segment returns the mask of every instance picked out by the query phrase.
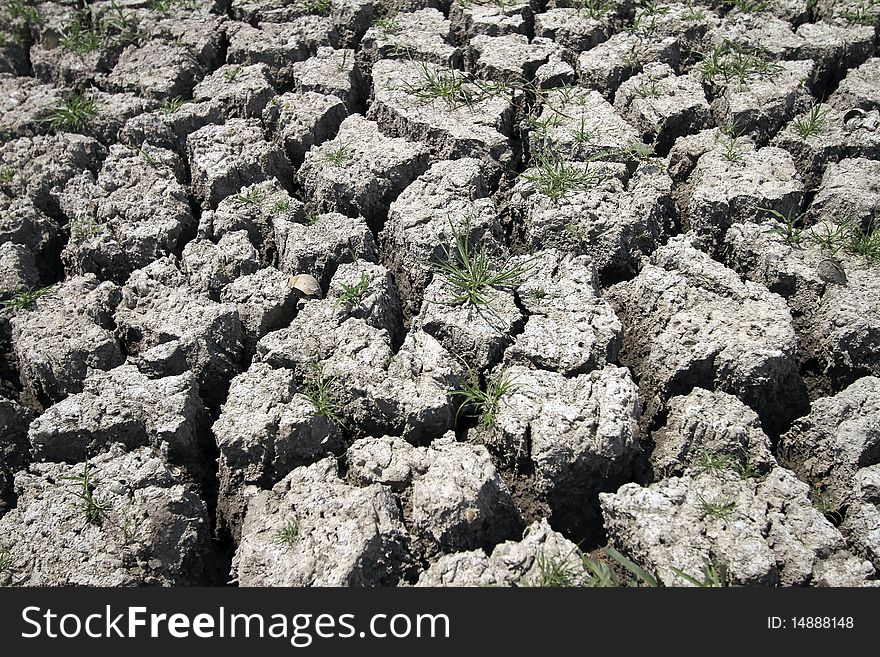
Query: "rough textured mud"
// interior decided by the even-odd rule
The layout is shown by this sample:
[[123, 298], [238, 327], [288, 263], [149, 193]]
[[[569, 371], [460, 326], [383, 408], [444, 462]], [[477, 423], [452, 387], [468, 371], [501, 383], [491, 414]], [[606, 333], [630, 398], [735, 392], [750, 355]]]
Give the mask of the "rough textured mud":
[[226, 0], [42, 2], [0, 2], [0, 585], [521, 586], [628, 584], [628, 559], [664, 585], [876, 586], [880, 562], [880, 11], [861, 0], [742, 2], [615, 0]]

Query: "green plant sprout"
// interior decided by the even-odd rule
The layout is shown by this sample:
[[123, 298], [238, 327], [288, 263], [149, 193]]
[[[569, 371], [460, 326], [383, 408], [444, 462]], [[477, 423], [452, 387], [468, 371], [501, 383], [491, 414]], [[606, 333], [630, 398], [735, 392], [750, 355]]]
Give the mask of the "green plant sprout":
[[243, 67], [242, 65], [238, 65], [224, 70], [223, 75], [228, 82], [232, 82], [236, 79], [240, 72]]
[[291, 203], [290, 199], [286, 198], [280, 198], [273, 203], [269, 211], [274, 215], [279, 215], [287, 213], [291, 207]]
[[461, 105], [470, 105], [472, 101], [471, 96], [466, 87], [467, 79], [464, 73], [450, 68], [442, 68], [436, 69], [423, 62], [418, 63], [420, 75], [420, 85], [406, 84], [408, 93], [425, 102], [442, 101], [451, 109]]
[[84, 130], [88, 128], [92, 119], [97, 115], [98, 106], [95, 100], [87, 97], [81, 93], [75, 93], [52, 108], [46, 120], [53, 130], [62, 130], [75, 131]]
[[652, 79], [650, 82], [643, 82], [635, 91], [635, 95], [640, 98], [646, 99], [647, 98], [658, 98], [661, 94], [657, 86], [657, 81]]
[[320, 15], [325, 15], [329, 14], [332, 8], [332, 0], [301, 0], [300, 5], [303, 11], [309, 14]]
[[457, 305], [466, 303], [475, 306], [485, 306], [489, 302], [487, 295], [493, 288], [512, 289], [520, 286], [532, 268], [532, 263], [512, 263], [508, 258], [496, 266], [486, 246], [482, 244], [476, 250], [471, 247], [469, 237], [471, 223], [467, 222], [463, 231], [456, 230], [452, 225], [454, 246], [450, 249], [446, 247], [444, 257], [435, 263], [439, 275], [454, 291], [450, 304]]
[[736, 509], [736, 503], [732, 501], [709, 501], [701, 496], [698, 496], [699, 503], [698, 508], [702, 518], [710, 517], [720, 519], [725, 519], [731, 515]]
[[720, 76], [726, 83], [734, 79], [742, 83], [751, 77], [772, 75], [782, 70], [781, 66], [774, 62], [770, 61], [755, 53], [747, 53], [728, 42], [713, 49], [704, 59], [699, 66], [699, 70], [703, 77], [711, 81]]
[[800, 246], [805, 238], [805, 234], [801, 226], [803, 225], [803, 214], [797, 214], [793, 207], [786, 216], [778, 211], [771, 208], [765, 208], [759, 207], [758, 210], [769, 214], [782, 224], [781, 226], [766, 230], [764, 233], [780, 235], [785, 243], [789, 246], [795, 248]]
[[29, 311], [34, 308], [38, 299], [51, 291], [51, 285], [43, 288], [23, 291], [15, 294], [8, 300], [4, 300], [0, 301], [0, 306], [10, 308], [14, 310]]
[[326, 152], [324, 156], [326, 160], [335, 166], [342, 166], [350, 160], [352, 159], [352, 155], [347, 145], [343, 144], [337, 148]]
[[841, 11], [840, 16], [850, 23], [865, 26], [874, 26], [880, 19], [880, 0], [861, 0], [855, 8], [848, 8]]
[[533, 167], [520, 175], [532, 184], [535, 190], [553, 200], [558, 200], [573, 191], [590, 189], [600, 180], [589, 168], [588, 164], [566, 162], [556, 154], [545, 150], [536, 155]]
[[724, 565], [719, 565], [703, 557], [703, 563], [701, 577], [696, 577], [692, 575], [688, 574], [677, 568], [671, 568], [672, 572], [682, 579], [696, 587], [703, 587], [714, 588], [729, 587], [730, 585], [727, 569]]
[[337, 424], [341, 424], [339, 404], [335, 398], [332, 388], [335, 379], [324, 374], [322, 366], [314, 362], [311, 366], [311, 376], [303, 388], [303, 392], [314, 408], [318, 416], [326, 417]]
[[184, 105], [187, 101], [181, 96], [176, 96], [169, 99], [165, 99], [159, 109], [160, 112], [166, 115], [169, 115], [174, 113]]
[[826, 132], [828, 128], [827, 113], [821, 106], [817, 104], [812, 107], [809, 112], [794, 119], [792, 126], [801, 138], [805, 140], [811, 137], [820, 135]]
[[590, 18], [594, 20], [599, 20], [609, 13], [612, 5], [606, 0], [575, 0], [574, 5], [578, 13], [585, 13]]
[[251, 188], [248, 192], [239, 194], [233, 197], [232, 200], [235, 205], [239, 207], [245, 206], [252, 207], [259, 207], [263, 200], [264, 196], [262, 192], [256, 188]]
[[290, 548], [296, 540], [299, 534], [299, 527], [296, 519], [289, 519], [278, 531], [275, 538], [276, 542]]
[[733, 0], [729, 3], [732, 7], [732, 8], [744, 13], [758, 13], [767, 9], [770, 3], [766, 0]]
[[369, 280], [365, 273], [362, 273], [358, 282], [354, 285], [340, 284], [342, 288], [342, 294], [338, 297], [338, 302], [356, 304], [360, 303], [364, 297], [369, 291]]
[[86, 524], [97, 526], [101, 526], [106, 517], [109, 507], [107, 504], [97, 501], [94, 495], [95, 485], [90, 476], [88, 461], [84, 465], [82, 474], [62, 477], [62, 479], [68, 480], [73, 482], [77, 485], [77, 489], [74, 493], [76, 497], [80, 500], [82, 513], [84, 514]]
[[14, 572], [13, 563], [13, 558], [10, 550], [4, 546], [0, 546], [0, 574], [7, 572]]
[[485, 429], [491, 428], [494, 424], [500, 401], [506, 395], [518, 389], [519, 385], [510, 379], [506, 371], [487, 380], [485, 390], [480, 387], [478, 374], [471, 368], [467, 367], [467, 374], [461, 382], [461, 387], [457, 390], [451, 391], [450, 395], [458, 399], [460, 403], [456, 416], [456, 423], [458, 422], [459, 416], [462, 412], [468, 417], [478, 418], [478, 427]]

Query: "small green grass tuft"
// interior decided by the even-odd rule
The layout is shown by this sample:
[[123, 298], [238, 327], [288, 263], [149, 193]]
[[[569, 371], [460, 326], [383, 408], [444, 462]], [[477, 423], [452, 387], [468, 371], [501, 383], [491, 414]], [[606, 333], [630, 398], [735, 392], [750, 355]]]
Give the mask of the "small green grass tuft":
[[736, 503], [732, 501], [709, 501], [698, 495], [699, 503], [698, 508], [702, 518], [710, 517], [720, 519], [727, 519], [736, 509]]
[[326, 152], [324, 156], [326, 161], [330, 162], [333, 166], [342, 166], [352, 159], [352, 155], [347, 145], [343, 144], [337, 148]]
[[468, 417], [477, 418], [479, 428], [489, 429], [494, 425], [499, 403], [503, 397], [517, 389], [519, 385], [510, 379], [505, 371], [487, 380], [485, 390], [480, 385], [478, 374], [468, 366], [467, 376], [461, 381], [461, 388], [450, 392], [450, 395], [456, 398], [461, 402], [456, 415], [456, 424], [459, 416], [462, 412]]
[[636, 13], [629, 31], [645, 35], [652, 35], [656, 30], [658, 17], [669, 13], [670, 8], [667, 6], [660, 5], [652, 0], [646, 0], [643, 7]]
[[167, 13], [173, 9], [179, 8], [182, 9], [194, 9], [198, 8], [199, 4], [196, 0], [153, 0], [149, 6], [152, 11], [163, 13]]
[[594, 20], [600, 20], [611, 10], [611, 3], [606, 0], [575, 0], [574, 6], [579, 14], [585, 14], [590, 18]]
[[42, 288], [24, 291], [15, 294], [8, 300], [0, 301], [0, 306], [21, 311], [28, 311], [33, 310], [38, 299], [50, 292], [51, 286]]
[[739, 150], [739, 134], [734, 126], [729, 125], [720, 128], [716, 136], [716, 140], [723, 148], [721, 157], [725, 160], [731, 163], [737, 163], [742, 161], [743, 155]]
[[627, 157], [634, 160], [642, 162], [649, 160], [657, 155], [654, 145], [640, 142], [635, 142], [623, 149], [623, 154]]
[[263, 193], [258, 188], [253, 188], [247, 192], [238, 194], [232, 198], [232, 202], [239, 207], [258, 207], [262, 204], [264, 197]]
[[742, 479], [748, 479], [753, 477], [754, 473], [748, 461], [744, 463], [732, 455], [728, 454], [718, 454], [703, 448], [699, 454], [695, 463], [698, 468], [704, 472], [732, 471], [739, 475]]
[[692, 4], [688, 3], [688, 8], [682, 15], [682, 20], [689, 22], [695, 22], [704, 20], [707, 15], [705, 11], [702, 7], [694, 7]]
[[728, 3], [730, 7], [743, 13], [757, 13], [765, 11], [769, 7], [770, 3], [766, 0], [732, 0]]
[[224, 70], [223, 75], [227, 82], [232, 82], [236, 79], [243, 67], [242, 65], [238, 65]]
[[62, 131], [78, 131], [87, 129], [92, 119], [97, 115], [98, 105], [95, 100], [87, 97], [81, 93], [75, 93], [55, 106], [50, 112], [46, 120], [52, 129]]
[[63, 49], [81, 56], [99, 49], [104, 44], [104, 38], [99, 32], [91, 27], [88, 13], [84, 11], [77, 14], [73, 21], [62, 30], [59, 39], [59, 46]]
[[841, 249], [846, 238], [846, 234], [848, 230], [847, 224], [842, 225], [834, 222], [824, 222], [817, 226], [810, 227], [809, 236], [810, 240], [825, 250], [829, 251], [833, 254]]
[[464, 105], [470, 105], [472, 101], [471, 95], [466, 86], [467, 78], [463, 72], [448, 68], [434, 68], [423, 62], [419, 62], [420, 81], [418, 85], [407, 85], [407, 92], [424, 102], [441, 101], [451, 109]]
[[7, 184], [13, 181], [15, 176], [15, 172], [13, 168], [8, 166], [0, 168], [0, 184]]
[[852, 24], [873, 27], [880, 21], [880, 0], [860, 0], [857, 6], [840, 11], [840, 15], [843, 19]]
[[508, 259], [496, 265], [486, 246], [481, 244], [476, 250], [471, 247], [469, 237], [471, 224], [467, 222], [463, 231], [459, 231], [452, 227], [454, 246], [445, 250], [445, 256], [436, 263], [438, 274], [446, 283], [454, 289], [453, 296], [449, 303], [457, 305], [466, 303], [475, 306], [483, 306], [488, 304], [487, 294], [492, 288], [513, 289], [521, 285], [532, 268], [532, 263], [513, 263]]
[[860, 256], [865, 259], [874, 262], [880, 261], [880, 231], [876, 230], [864, 230], [859, 226], [853, 224], [847, 234], [847, 238], [843, 245], [843, 249], [853, 255]]
[[62, 227], [70, 230], [70, 237], [75, 240], [87, 239], [101, 234], [104, 229], [93, 216], [88, 216], [74, 219], [69, 223]]
[[166, 115], [170, 115], [174, 113], [184, 105], [187, 101], [181, 96], [176, 96], [169, 99], [165, 99], [159, 109], [160, 112]]
[[688, 574], [677, 568], [671, 568], [672, 572], [696, 587], [705, 587], [714, 588], [729, 587], [730, 585], [727, 568], [723, 565], [717, 564], [709, 560], [704, 557], [701, 576], [695, 576]]
[[550, 587], [554, 588], [563, 587], [571, 587], [579, 585], [577, 579], [579, 574], [577, 568], [565, 558], [548, 558], [542, 553], [537, 556], [536, 564], [538, 568], [538, 573], [533, 585], [537, 587]]
[[150, 166], [153, 168], [158, 168], [161, 166], [161, 162], [142, 147], [138, 147], [137, 150], [142, 159]]
[[827, 113], [821, 106], [817, 104], [812, 107], [809, 112], [802, 116], [795, 118], [792, 124], [794, 129], [802, 139], [806, 140], [808, 138], [820, 135], [826, 132], [828, 128]]
[[704, 448], [700, 453], [697, 461], [697, 465], [703, 472], [714, 472], [732, 469], [737, 461], [735, 458], [728, 454], [720, 454], [712, 452]]
[[0, 546], [0, 574], [7, 572], [13, 572], [13, 558], [10, 550], [4, 546]]
[[826, 222], [819, 227], [813, 226], [809, 232], [810, 239], [822, 248], [829, 251], [833, 254], [841, 250], [851, 255], [858, 256], [872, 263], [880, 263], [880, 230], [873, 224], [865, 230], [854, 217], [849, 217], [844, 220], [832, 223]]
[[575, 144], [579, 146], [585, 146], [593, 143], [597, 135], [597, 129], [590, 129], [586, 127], [586, 116], [581, 115], [579, 127], [575, 130], [572, 136]]
[[277, 532], [275, 538], [277, 543], [290, 547], [292, 546], [298, 537], [299, 533], [299, 528], [297, 520], [294, 518], [290, 518]]
[[546, 151], [537, 154], [532, 168], [520, 175], [530, 182], [538, 192], [553, 200], [558, 200], [573, 191], [590, 189], [600, 180], [589, 168], [588, 164], [567, 162], [554, 153]]
[[299, 4], [300, 8], [308, 14], [319, 15], [325, 15], [329, 14], [332, 8], [332, 0], [300, 0]]
[[757, 77], [771, 75], [783, 69], [780, 65], [763, 57], [759, 54], [746, 52], [728, 43], [715, 48], [704, 58], [699, 67], [700, 74], [706, 79], [712, 81], [720, 77], [726, 82], [733, 80], [743, 83], [751, 77]]
[[658, 98], [661, 94], [657, 86], [657, 81], [652, 79], [648, 82], [643, 82], [635, 91], [635, 95], [640, 98], [646, 99], [647, 98]]
[[803, 229], [803, 214], [796, 214], [795, 209], [791, 209], [787, 215], [784, 215], [778, 211], [770, 208], [763, 208], [759, 207], [758, 210], [767, 213], [776, 219], [782, 225], [778, 227], [767, 230], [764, 233], [780, 235], [785, 243], [792, 248], [797, 248], [804, 242], [806, 235]]
[[577, 223], [570, 221], [563, 226], [563, 229], [569, 241], [575, 245], [582, 244], [588, 242], [589, 238], [588, 234]]
[[286, 198], [280, 198], [273, 203], [269, 211], [274, 215], [281, 215], [286, 213], [290, 210], [291, 203], [290, 199]]
[[[583, 561], [585, 576], [585, 586], [595, 588], [602, 588], [626, 586], [633, 587], [646, 587], [655, 588], [660, 586], [658, 579], [613, 548], [608, 545], [600, 552], [605, 559], [594, 559], [584, 555]], [[621, 571], [621, 575], [609, 564], [607, 559]]]
[[818, 486], [815, 486], [810, 493], [810, 498], [815, 508], [827, 518], [831, 522], [836, 526], [841, 525], [844, 519], [843, 515], [837, 507], [832, 503], [828, 493]]
[[341, 410], [332, 389], [335, 379], [324, 374], [322, 366], [314, 362], [311, 366], [311, 373], [303, 388], [303, 393], [308, 398], [315, 410], [317, 415], [325, 417], [336, 423], [341, 424], [339, 414]]
[[355, 305], [361, 302], [366, 294], [369, 292], [369, 280], [365, 273], [362, 273], [357, 284], [351, 285], [341, 284], [343, 292], [338, 299], [340, 303], [350, 303]]
[[372, 25], [374, 27], [382, 33], [383, 37], [387, 39], [390, 36], [398, 34], [400, 32], [401, 28], [398, 16], [396, 11], [392, 11], [375, 19]]
[[81, 509], [87, 524], [101, 527], [109, 510], [109, 506], [105, 503], [100, 502], [94, 497], [95, 485], [90, 476], [88, 462], [85, 462], [82, 475], [65, 476], [61, 478], [73, 482], [77, 485], [77, 489], [74, 493], [81, 503]]
[[38, 25], [42, 23], [42, 14], [38, 8], [22, 0], [5, 0], [2, 4], [3, 10], [14, 20], [21, 20], [27, 28]]

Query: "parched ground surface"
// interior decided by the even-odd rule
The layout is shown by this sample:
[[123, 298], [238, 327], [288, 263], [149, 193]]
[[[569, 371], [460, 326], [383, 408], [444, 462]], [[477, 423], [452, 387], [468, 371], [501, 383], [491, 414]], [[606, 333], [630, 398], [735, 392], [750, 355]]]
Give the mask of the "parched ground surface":
[[0, 25], [0, 585], [494, 586], [743, 584], [773, 586], [873, 586], [880, 572], [880, 227], [880, 5], [875, 0], [642, 2], [633, 0], [171, 0], [58, 1], [1, 0]]

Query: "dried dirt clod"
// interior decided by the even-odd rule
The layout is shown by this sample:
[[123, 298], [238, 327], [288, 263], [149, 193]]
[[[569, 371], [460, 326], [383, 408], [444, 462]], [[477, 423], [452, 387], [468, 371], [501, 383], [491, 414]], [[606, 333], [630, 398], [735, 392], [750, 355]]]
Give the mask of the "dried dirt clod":
[[420, 575], [416, 586], [558, 586], [560, 582], [549, 582], [547, 576], [551, 569], [569, 575], [572, 585], [579, 583], [578, 573], [583, 569], [580, 549], [561, 534], [553, 530], [545, 518], [534, 522], [526, 528], [520, 541], [509, 541], [496, 545], [489, 556], [482, 550], [459, 552], [442, 556]]
[[239, 64], [227, 64], [219, 68], [197, 84], [193, 91], [194, 102], [213, 101], [220, 103], [229, 117], [250, 118], [259, 118], [267, 105], [276, 94], [268, 67], [264, 64], [243, 65]]
[[240, 371], [243, 342], [243, 330], [236, 305], [229, 303], [218, 303], [207, 296], [198, 294], [186, 284], [184, 275], [179, 271], [171, 258], [166, 258], [134, 273], [123, 289], [122, 301], [116, 310], [115, 319], [118, 334], [129, 355], [129, 360], [150, 376], [157, 377], [175, 375], [191, 370], [198, 380], [200, 392], [209, 405], [215, 406], [224, 399], [227, 382]]
[[284, 181], [290, 179], [290, 166], [281, 147], [265, 142], [262, 127], [257, 120], [231, 119], [223, 125], [206, 125], [189, 135], [186, 142], [192, 177], [193, 192], [205, 209], [215, 208], [223, 199], [235, 194], [243, 187], [274, 178]]
[[594, 530], [598, 515], [597, 492], [609, 490], [632, 477], [634, 464], [641, 452], [638, 427], [640, 408], [637, 389], [628, 371], [612, 365], [570, 378], [558, 373], [531, 369], [516, 365], [493, 373], [493, 381], [509, 384], [494, 407], [478, 409], [482, 414], [479, 427], [471, 432], [470, 438], [486, 445], [505, 467], [516, 472], [533, 472], [535, 495], [550, 505], [554, 525], [574, 535], [583, 536]]
[[651, 462], [656, 481], [671, 476], [681, 476], [687, 469], [696, 470], [725, 469], [747, 474], [762, 475], [777, 465], [771, 451], [771, 442], [762, 429], [757, 414], [732, 395], [722, 392], [713, 392], [700, 388], [696, 388], [687, 395], [675, 397], [669, 401], [666, 425], [651, 434], [655, 447], [651, 455]]
[[690, 392], [695, 386], [734, 394], [758, 414], [765, 429], [772, 434], [786, 429], [789, 422], [803, 413], [806, 406], [806, 391], [796, 363], [797, 340], [790, 312], [784, 300], [761, 285], [748, 281], [744, 283], [735, 272], [714, 261], [700, 249], [692, 234], [674, 238], [655, 252], [636, 278], [611, 288], [606, 297], [624, 322], [624, 346], [621, 361], [633, 367], [639, 379], [641, 394], [645, 404], [644, 426], [648, 427], [659, 417], [671, 397]]
[[809, 414], [796, 420], [790, 431], [780, 437], [779, 458], [801, 478], [816, 489], [816, 493], [829, 510], [838, 511], [858, 499], [856, 488], [857, 473], [860, 468], [880, 463], [880, 378], [864, 376], [836, 395], [815, 400], [811, 405]]
[[571, 375], [586, 373], [610, 363], [616, 362], [622, 339], [622, 325], [609, 305], [601, 298], [595, 268], [586, 256], [567, 256], [553, 250], [540, 252], [528, 257], [531, 269], [523, 284], [517, 291], [518, 302], [526, 309], [528, 316], [523, 330], [505, 352], [504, 361], [508, 363], [518, 363]]
[[296, 22], [290, 23], [263, 22], [255, 26], [244, 22], [229, 22], [226, 27], [227, 37], [229, 41], [226, 60], [228, 64], [245, 66], [264, 63], [276, 87], [288, 88], [294, 81], [297, 64], [307, 59], [326, 44], [338, 42], [338, 34], [330, 21], [325, 17], [309, 15], [297, 17]]
[[[274, 238], [277, 245], [279, 268], [294, 275], [302, 274], [316, 279], [321, 287], [326, 288], [340, 265], [360, 259], [374, 262], [378, 257], [374, 238], [366, 220], [361, 217], [348, 217], [335, 212], [307, 216], [306, 223], [290, 221], [283, 217], [273, 218]], [[306, 286], [301, 290], [306, 294], [315, 294], [306, 278], [300, 284]]]
[[216, 573], [212, 572], [216, 557], [210, 538], [210, 528], [206, 506], [193, 489], [150, 448], [143, 447], [127, 452], [117, 449], [79, 464], [36, 464], [16, 477], [17, 507], [0, 519], [4, 545], [8, 546], [12, 567], [0, 573], [0, 583], [7, 585], [35, 586], [189, 586], [216, 583]]
[[122, 364], [124, 359], [119, 342], [114, 333], [113, 314], [122, 297], [119, 286], [109, 282], [101, 283], [92, 275], [71, 278], [47, 290], [35, 300], [33, 309], [19, 309], [11, 319], [13, 349], [17, 359], [23, 389], [23, 399], [34, 408], [43, 408], [82, 390], [83, 381], [90, 369], [106, 370]]
[[335, 138], [309, 150], [297, 175], [309, 199], [309, 206], [320, 212], [336, 212], [349, 216], [363, 215], [368, 221], [376, 223], [387, 213], [388, 206], [404, 188], [428, 167], [428, 150], [423, 144], [405, 139], [383, 135], [377, 124], [358, 115], [351, 115], [343, 121]]
[[444, 552], [449, 552], [495, 545], [503, 540], [517, 535], [522, 529], [522, 521], [509, 492], [492, 462], [489, 452], [484, 447], [455, 442], [451, 433], [445, 437], [434, 441], [427, 450], [425, 457], [427, 465], [423, 473], [415, 477], [412, 487], [412, 520], [415, 532], [424, 536]]
[[806, 585], [822, 578], [822, 562], [831, 559], [840, 560], [836, 572], [849, 572], [848, 585], [861, 585], [874, 574], [870, 563], [848, 553], [842, 534], [809, 502], [809, 487], [787, 470], [775, 467], [764, 479], [744, 479], [732, 472], [716, 471], [669, 478], [645, 487], [632, 483], [624, 485], [615, 493], [599, 494], [610, 543], [659, 578], [667, 586], [693, 585], [674, 569], [701, 581], [707, 562], [718, 572], [724, 571], [730, 583], [744, 585]]
[[410, 539], [401, 520], [399, 510], [390, 489], [377, 484], [361, 487], [350, 486], [339, 478], [335, 459], [327, 458], [310, 466], [295, 469], [270, 490], [250, 491], [239, 545], [232, 564], [232, 577], [242, 586], [364, 586], [395, 585], [411, 562], [409, 547]]
[[796, 225], [792, 234], [781, 221], [765, 221], [759, 224], [735, 224], [726, 235], [725, 258], [729, 266], [750, 280], [764, 285], [771, 291], [784, 297], [789, 305], [799, 339], [799, 360], [806, 365], [805, 376], [813, 397], [826, 395], [843, 389], [864, 375], [880, 375], [876, 357], [880, 349], [880, 326], [877, 312], [879, 300], [876, 267], [869, 262], [840, 250], [826, 249], [817, 242], [828, 235], [844, 235], [857, 227], [844, 227], [825, 220], [801, 231]]
[[71, 396], [51, 407], [30, 425], [29, 436], [34, 460], [73, 463], [84, 461], [89, 457], [122, 446], [128, 450], [147, 445], [171, 462], [186, 466], [196, 476], [201, 474], [201, 432], [205, 426], [206, 418], [196, 379], [191, 373], [155, 379], [148, 378], [130, 363], [105, 371], [96, 370], [83, 382], [83, 392]]

